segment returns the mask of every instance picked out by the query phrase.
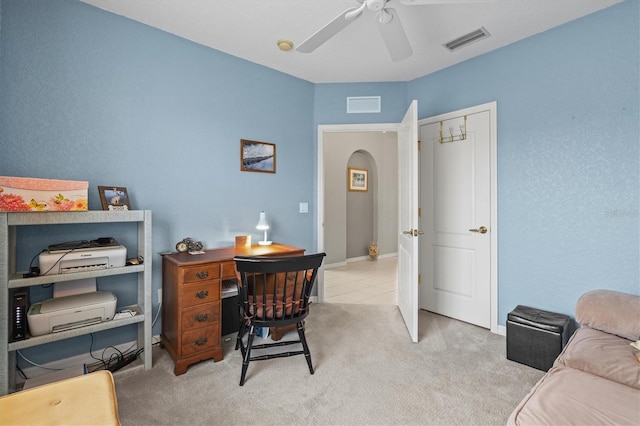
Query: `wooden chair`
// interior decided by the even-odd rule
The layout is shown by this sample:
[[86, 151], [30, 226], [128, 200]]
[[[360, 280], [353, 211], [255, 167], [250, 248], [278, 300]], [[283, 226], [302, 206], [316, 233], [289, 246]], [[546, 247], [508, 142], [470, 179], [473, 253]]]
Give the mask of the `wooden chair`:
[[[305, 337], [303, 321], [309, 313], [309, 299], [316, 277], [318, 269], [322, 263], [325, 253], [291, 257], [234, 257], [238, 274], [238, 290], [240, 306], [241, 323], [237, 338], [236, 349], [240, 348], [243, 358], [240, 386], [244, 384], [249, 362], [304, 354], [311, 374], [314, 373], [309, 349]], [[273, 343], [266, 343], [254, 346], [253, 342], [257, 327], [282, 327], [297, 324], [298, 340], [286, 340]], [[294, 344], [302, 344], [302, 350], [270, 353], [252, 357], [252, 350], [257, 350], [285, 346]], [[246, 347], [243, 340], [248, 329], [248, 334]]]

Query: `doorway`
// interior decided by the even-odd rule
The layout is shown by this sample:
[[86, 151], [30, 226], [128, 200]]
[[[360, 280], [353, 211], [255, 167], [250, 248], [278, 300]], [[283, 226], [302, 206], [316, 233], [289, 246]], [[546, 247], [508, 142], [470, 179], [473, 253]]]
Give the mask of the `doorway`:
[[[324, 269], [348, 266], [346, 238], [347, 232], [347, 172], [352, 154], [359, 151], [366, 151], [374, 161], [373, 185], [375, 185], [373, 208], [375, 228], [373, 236], [378, 244], [380, 258], [397, 254], [397, 216], [398, 212], [397, 195], [397, 124], [359, 124], [357, 125], [318, 125], [318, 182], [317, 219], [318, 250], [326, 252], [327, 257], [319, 273], [317, 282], [318, 298], [321, 302], [325, 300]], [[359, 257], [353, 260], [364, 260]]]

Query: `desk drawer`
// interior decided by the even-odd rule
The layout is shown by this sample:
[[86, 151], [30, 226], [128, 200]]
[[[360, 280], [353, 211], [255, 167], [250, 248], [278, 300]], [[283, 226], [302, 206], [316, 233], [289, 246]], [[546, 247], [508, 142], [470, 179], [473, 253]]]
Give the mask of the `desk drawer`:
[[220, 278], [220, 263], [215, 263], [213, 264], [205, 264], [197, 266], [187, 267], [181, 268], [182, 280], [183, 283], [200, 282], [207, 280], [216, 279]]
[[221, 285], [219, 280], [212, 281], [208, 281], [201, 283], [187, 284], [182, 286], [181, 290], [181, 307], [183, 308], [221, 300], [220, 299], [221, 291]]
[[186, 331], [220, 322], [220, 302], [216, 302], [204, 305], [198, 305], [182, 310], [182, 331]]
[[182, 356], [188, 356], [195, 353], [208, 350], [219, 346], [220, 342], [220, 330], [217, 324], [209, 327], [198, 328], [194, 330], [183, 332], [181, 342]]

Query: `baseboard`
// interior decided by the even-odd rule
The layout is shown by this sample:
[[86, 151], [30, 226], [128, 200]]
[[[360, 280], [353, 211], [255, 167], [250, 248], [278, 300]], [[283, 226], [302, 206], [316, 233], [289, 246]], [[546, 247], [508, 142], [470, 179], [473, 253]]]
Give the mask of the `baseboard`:
[[[96, 359], [92, 358], [88, 351], [87, 353], [80, 354], [70, 357], [42, 364], [41, 367], [33, 366], [22, 369], [26, 376], [31, 379], [45, 375], [50, 373], [75, 367], [86, 364], [92, 364], [96, 362]], [[129, 350], [137, 344], [136, 340], [113, 346], [118, 350], [122, 352]], [[22, 384], [25, 380], [18, 372], [16, 375], [16, 384]], [[152, 337], [152, 345], [160, 342], [160, 335], [156, 335]], [[101, 356], [103, 349], [93, 351], [94, 355]], [[104, 354], [107, 357], [116, 351], [112, 349], [108, 351]], [[21, 358], [20, 355], [16, 355], [17, 358]]]
[[325, 270], [330, 269], [332, 269], [346, 266], [347, 264], [346, 260], [341, 262], [338, 262], [329, 264], [325, 264], [324, 267]]
[[[370, 258], [367, 254], [367, 256], [363, 256], [352, 258], [346, 259], [345, 261], [337, 262], [329, 264], [324, 264], [324, 270], [337, 268], [347, 266], [348, 263], [358, 262], [366, 260], [370, 260]], [[378, 259], [383, 259], [397, 257], [397, 252], [389, 253], [378, 256]]]
[[504, 336], [506, 336], [506, 326], [498, 325], [497, 332], [497, 334]]

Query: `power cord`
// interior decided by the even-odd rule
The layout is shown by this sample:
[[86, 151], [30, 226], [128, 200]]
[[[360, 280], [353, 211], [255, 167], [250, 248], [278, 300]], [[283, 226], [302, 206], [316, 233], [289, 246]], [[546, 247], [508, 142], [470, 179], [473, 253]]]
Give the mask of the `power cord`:
[[64, 369], [62, 368], [57, 368], [47, 367], [30, 360], [24, 356], [20, 350], [16, 350], [17, 354], [24, 360], [28, 363], [34, 366], [48, 370], [59, 371]]

